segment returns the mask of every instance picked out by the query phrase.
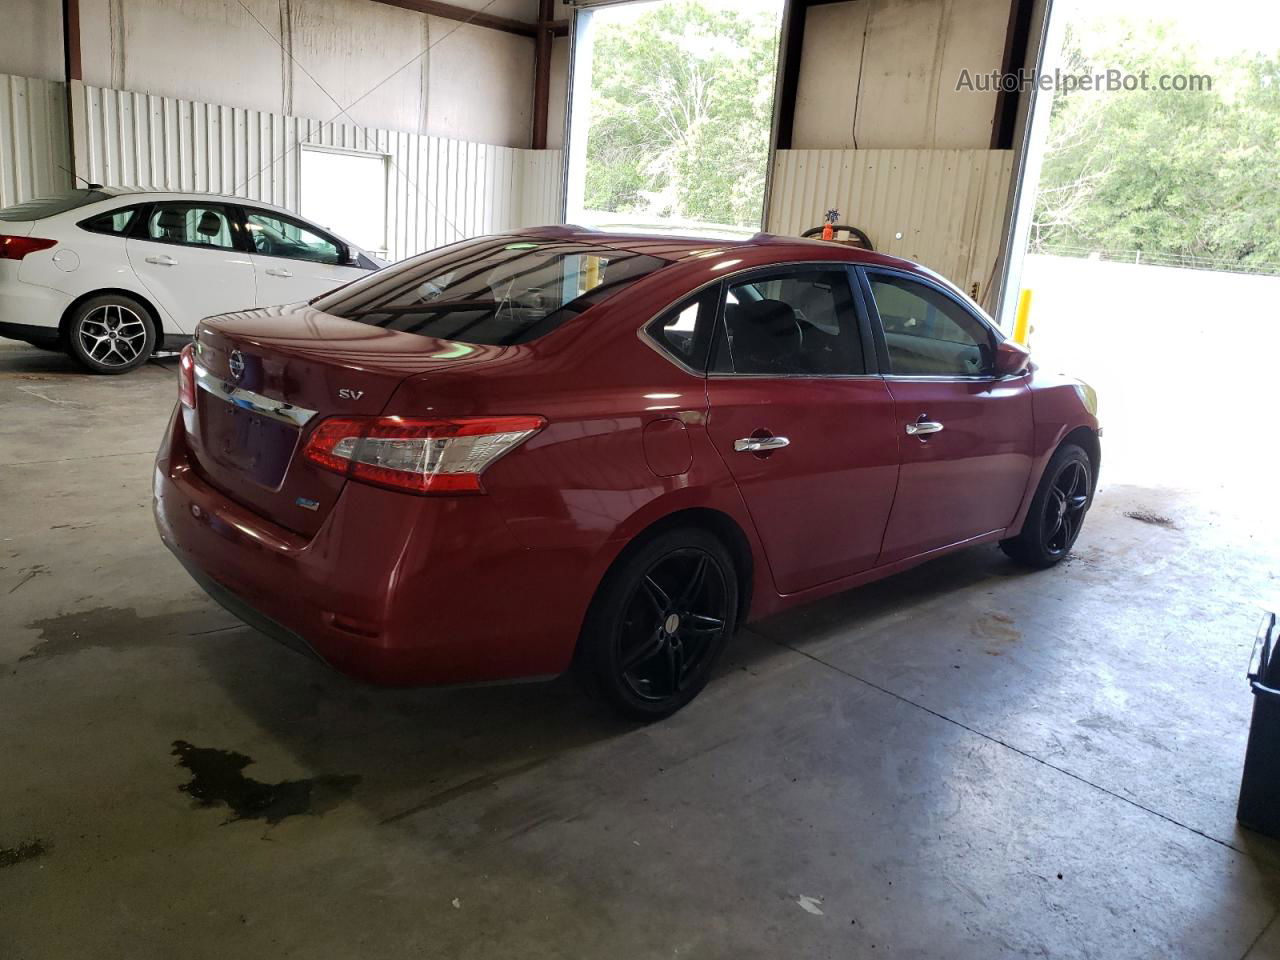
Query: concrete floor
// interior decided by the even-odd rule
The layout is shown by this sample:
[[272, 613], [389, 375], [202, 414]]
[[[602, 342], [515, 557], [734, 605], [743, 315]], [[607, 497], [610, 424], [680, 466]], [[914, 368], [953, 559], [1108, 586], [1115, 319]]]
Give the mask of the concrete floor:
[[171, 360], [124, 378], [89, 379], [56, 355], [5, 344], [0, 357], [0, 954], [7, 959], [91, 957], [762, 957], [1280, 957], [1280, 847], [1236, 827], [1234, 805], [1251, 701], [1243, 676], [1258, 615], [1253, 602], [1274, 587], [1280, 546], [1242, 497], [1107, 484], [1071, 562], [1030, 575], [983, 547], [742, 631], [714, 684], [688, 709], [660, 726], [630, 728], [581, 698], [570, 683], [445, 691], [388, 692], [358, 687], [241, 626], [199, 593], [158, 542], [149, 511], [149, 465], [176, 392]]

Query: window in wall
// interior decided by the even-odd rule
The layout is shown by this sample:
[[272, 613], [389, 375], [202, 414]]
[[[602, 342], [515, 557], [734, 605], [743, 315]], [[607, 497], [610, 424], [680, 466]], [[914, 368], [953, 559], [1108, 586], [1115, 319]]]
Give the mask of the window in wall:
[[388, 158], [381, 154], [353, 153], [306, 148], [301, 150], [301, 214], [368, 251], [382, 257], [387, 257], [387, 182]]

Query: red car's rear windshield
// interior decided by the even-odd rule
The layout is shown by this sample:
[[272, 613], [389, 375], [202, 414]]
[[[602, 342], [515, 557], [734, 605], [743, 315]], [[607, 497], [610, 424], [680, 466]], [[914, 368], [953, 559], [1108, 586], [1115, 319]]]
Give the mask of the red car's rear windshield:
[[313, 300], [311, 304], [329, 314], [398, 331], [473, 344], [504, 345], [525, 343], [545, 335], [567, 320], [667, 264], [668, 260], [577, 241], [507, 237], [486, 237], [454, 245], [393, 266]]

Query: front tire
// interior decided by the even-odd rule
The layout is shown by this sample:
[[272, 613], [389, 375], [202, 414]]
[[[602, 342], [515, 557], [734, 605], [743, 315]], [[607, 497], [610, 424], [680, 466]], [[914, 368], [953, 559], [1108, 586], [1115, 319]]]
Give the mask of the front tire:
[[690, 702], [708, 682], [712, 669], [735, 628], [739, 594], [737, 575], [731, 555], [719, 539], [703, 529], [685, 528], [664, 532], [626, 555], [606, 574], [588, 613], [579, 645], [579, 666], [589, 686], [625, 717], [649, 722], [669, 716]]
[[126, 373], [138, 367], [153, 354], [157, 337], [155, 325], [147, 308], [133, 298], [120, 294], [104, 294], [90, 298], [78, 306], [70, 320], [67, 329], [68, 353], [83, 367], [95, 374], [113, 375]]
[[1011, 558], [1026, 565], [1040, 569], [1051, 567], [1067, 556], [1078, 536], [1092, 498], [1093, 488], [1092, 466], [1086, 451], [1074, 444], [1064, 444], [1055, 453], [1048, 463], [1032, 501], [1021, 532], [1018, 536], [1000, 542], [1001, 549]]

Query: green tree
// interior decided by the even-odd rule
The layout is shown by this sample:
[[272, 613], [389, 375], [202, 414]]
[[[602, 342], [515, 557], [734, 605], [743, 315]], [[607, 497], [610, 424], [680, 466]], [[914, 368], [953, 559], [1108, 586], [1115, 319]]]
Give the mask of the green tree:
[[[1055, 96], [1033, 227], [1033, 243], [1045, 251], [1087, 249], [1207, 258], [1248, 267], [1280, 269], [1280, 244], [1274, 227], [1280, 218], [1280, 183], [1272, 172], [1280, 133], [1280, 62], [1274, 58], [1238, 56], [1201, 64], [1190, 47], [1165, 25], [1112, 24], [1069, 32], [1064, 56], [1066, 73], [1100, 73], [1111, 67], [1148, 78], [1148, 89], [1131, 91], [1076, 91]], [[1159, 90], [1160, 76], [1209, 75], [1212, 85], [1200, 90]], [[1093, 41], [1088, 50], [1080, 38]]]
[[593, 56], [593, 95], [585, 196], [588, 208], [619, 213], [645, 213], [687, 219], [748, 226], [759, 222], [768, 154], [777, 35], [775, 19], [766, 15], [749, 16], [733, 9], [711, 10], [695, 0], [673, 0], [644, 13], [633, 24], [607, 24], [597, 32]]

